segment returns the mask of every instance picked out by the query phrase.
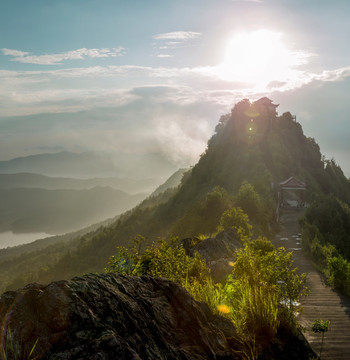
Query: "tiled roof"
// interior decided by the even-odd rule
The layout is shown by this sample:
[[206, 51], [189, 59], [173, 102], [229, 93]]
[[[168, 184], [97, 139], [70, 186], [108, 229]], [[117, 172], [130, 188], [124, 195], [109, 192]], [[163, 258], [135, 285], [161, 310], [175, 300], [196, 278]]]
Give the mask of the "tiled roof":
[[307, 185], [303, 182], [297, 179], [293, 176], [282, 182], [280, 182], [280, 186], [283, 187], [288, 187], [301, 188], [305, 188], [306, 186]]

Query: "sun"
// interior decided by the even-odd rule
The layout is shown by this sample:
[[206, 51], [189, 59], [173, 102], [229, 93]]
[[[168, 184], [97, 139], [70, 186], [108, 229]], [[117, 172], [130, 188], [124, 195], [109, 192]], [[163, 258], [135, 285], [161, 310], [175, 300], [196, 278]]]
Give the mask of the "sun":
[[280, 33], [267, 30], [257, 30], [259, 31], [237, 33], [230, 37], [226, 47], [223, 61], [217, 68], [218, 70], [217, 75], [221, 78], [228, 81], [234, 81], [252, 84], [258, 87], [264, 86], [273, 81], [286, 81], [293, 73], [293, 67], [303, 63], [297, 53], [293, 53], [285, 44], [282, 40], [282, 34]]

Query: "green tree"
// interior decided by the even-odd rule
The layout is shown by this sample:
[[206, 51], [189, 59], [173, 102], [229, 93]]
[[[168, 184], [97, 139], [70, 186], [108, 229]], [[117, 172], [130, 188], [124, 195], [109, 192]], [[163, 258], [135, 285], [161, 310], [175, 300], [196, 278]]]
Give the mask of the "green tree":
[[321, 358], [323, 345], [324, 337], [325, 332], [327, 332], [329, 328], [330, 322], [329, 320], [324, 321], [321, 319], [315, 319], [313, 323], [312, 324], [312, 331], [316, 333], [322, 333], [321, 347], [320, 350], [320, 360]]
[[200, 234], [206, 234], [210, 236], [215, 233], [222, 213], [229, 208], [232, 203], [232, 199], [228, 195], [224, 188], [216, 186], [211, 192], [207, 193], [205, 200], [197, 203], [186, 211], [184, 215], [172, 226], [171, 234], [181, 237], [186, 237], [197, 236]]
[[262, 207], [261, 200], [259, 194], [255, 191], [254, 186], [245, 181], [244, 181], [240, 187], [237, 195], [235, 199], [235, 204], [243, 209], [248, 215], [250, 219], [257, 219], [261, 214]]
[[328, 263], [329, 279], [331, 284], [338, 289], [346, 293], [350, 293], [350, 265], [348, 261], [339, 255], [340, 256], [335, 256], [328, 259]]
[[109, 259], [108, 264], [109, 267], [104, 270], [107, 272], [113, 272], [128, 275], [140, 276], [145, 275], [156, 277], [164, 277], [177, 283], [189, 289], [194, 282], [205, 282], [209, 273], [209, 270], [205, 263], [198, 254], [193, 257], [187, 256], [184, 247], [178, 244], [178, 239], [173, 237], [170, 241], [160, 240], [145, 248], [143, 246], [145, 240], [142, 236], [138, 236], [134, 241], [133, 245], [129, 247], [117, 247], [117, 253]]
[[230, 228], [234, 228], [239, 236], [241, 242], [247, 241], [252, 235], [252, 225], [249, 224], [249, 220], [248, 216], [241, 208], [237, 207], [232, 207], [223, 213], [220, 219], [218, 230], [225, 230]]

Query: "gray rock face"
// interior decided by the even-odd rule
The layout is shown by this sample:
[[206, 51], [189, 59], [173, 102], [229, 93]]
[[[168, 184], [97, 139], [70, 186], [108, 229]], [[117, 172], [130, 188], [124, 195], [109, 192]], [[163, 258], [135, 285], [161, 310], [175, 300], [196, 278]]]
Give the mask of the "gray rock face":
[[7, 340], [4, 347], [7, 352], [7, 359], [17, 359], [14, 348], [19, 350], [21, 358], [26, 358], [38, 338], [33, 355], [35, 359], [218, 359], [237, 359], [229, 344], [229, 338], [235, 335], [235, 329], [229, 320], [212, 314], [206, 304], [195, 302], [184, 289], [172, 282], [165, 279], [145, 277], [131, 277], [109, 274], [88, 275], [68, 281], [53, 282], [47, 286], [32, 284], [20, 290], [3, 294], [0, 298], [0, 320], [3, 327], [2, 338]]
[[219, 282], [224, 281], [227, 276], [231, 273], [232, 269], [231, 263], [235, 261], [234, 257], [234, 253], [237, 249], [242, 248], [242, 245], [238, 238], [236, 231], [232, 228], [221, 232], [213, 238], [208, 238], [191, 247], [190, 245], [192, 239], [189, 238], [182, 240], [182, 244], [188, 254], [193, 256], [195, 252], [198, 252], [207, 263], [211, 270], [211, 275], [215, 282]]

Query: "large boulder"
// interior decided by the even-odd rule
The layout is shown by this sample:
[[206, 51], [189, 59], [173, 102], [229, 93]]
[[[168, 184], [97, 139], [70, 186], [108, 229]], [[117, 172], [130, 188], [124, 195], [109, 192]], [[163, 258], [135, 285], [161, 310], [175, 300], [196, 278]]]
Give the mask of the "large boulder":
[[197, 302], [181, 287], [166, 279], [146, 277], [132, 277], [110, 274], [95, 275], [91, 274], [65, 281], [54, 282], [46, 286], [35, 284], [31, 284], [17, 291], [4, 293], [0, 298], [0, 319], [2, 326], [1, 336], [8, 359], [26, 359], [37, 340], [32, 356], [36, 359], [184, 359], [236, 359], [228, 340], [235, 335], [235, 329], [229, 320], [213, 314], [205, 304]]
[[[210, 268], [212, 278], [217, 282], [223, 282], [232, 270], [232, 264], [235, 260], [234, 254], [237, 249], [242, 248], [242, 243], [237, 239], [239, 238], [235, 229], [232, 228], [221, 232], [212, 238], [208, 238], [200, 242], [195, 238], [187, 238], [182, 240], [182, 244], [188, 255], [193, 256], [195, 252], [198, 252]], [[198, 244], [192, 246], [190, 245], [194, 242]]]
[[[35, 284], [28, 285], [22, 289], [5, 293], [0, 298], [0, 357], [9, 360], [39, 359], [121, 360], [167, 360], [208, 359], [220, 360], [241, 359], [238, 354], [242, 352], [242, 342], [239, 341], [233, 324], [227, 319], [212, 313], [206, 304], [195, 301], [183, 288], [166, 279], [146, 277], [133, 277], [111, 274], [90, 274], [67, 281], [57, 281], [46, 286]], [[300, 332], [280, 327], [275, 338], [261, 350], [260, 360], [306, 360], [316, 357]]]

